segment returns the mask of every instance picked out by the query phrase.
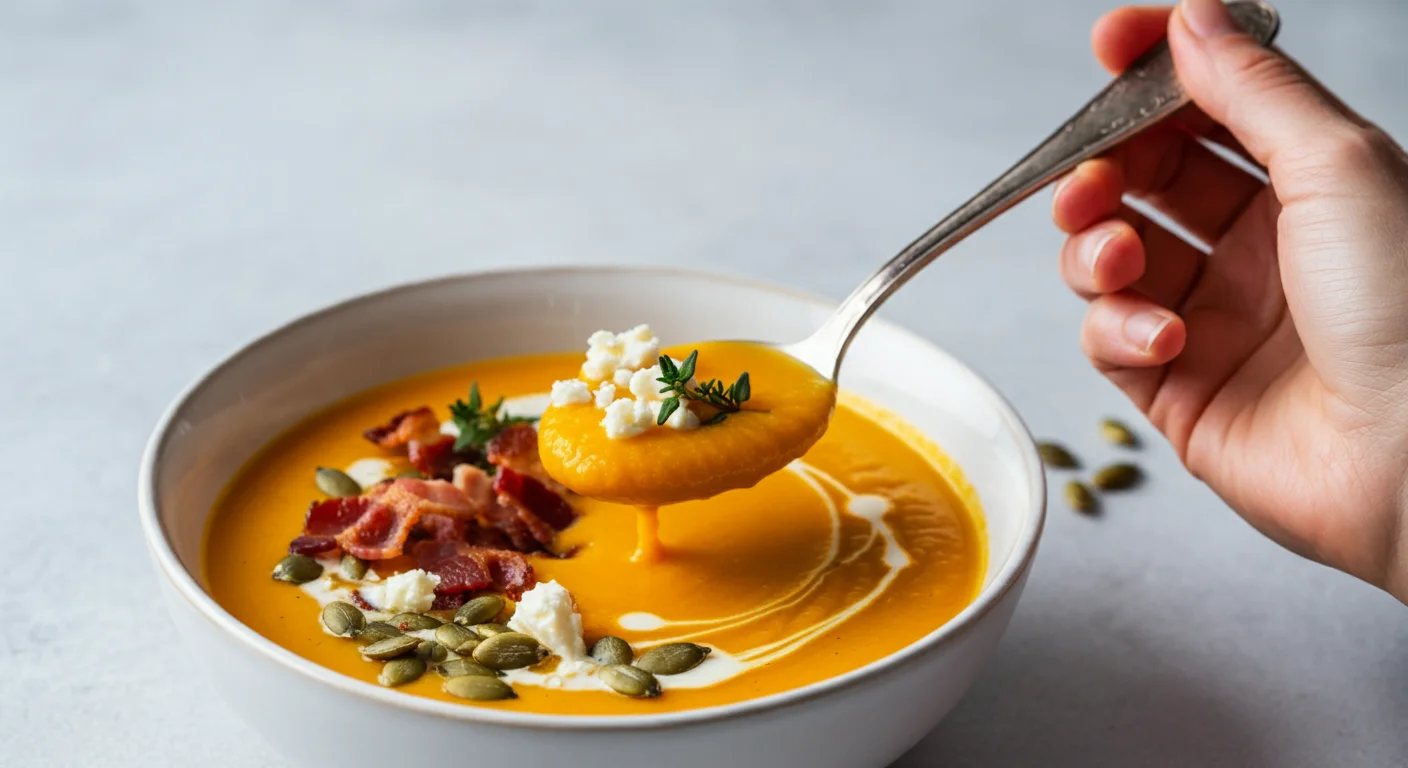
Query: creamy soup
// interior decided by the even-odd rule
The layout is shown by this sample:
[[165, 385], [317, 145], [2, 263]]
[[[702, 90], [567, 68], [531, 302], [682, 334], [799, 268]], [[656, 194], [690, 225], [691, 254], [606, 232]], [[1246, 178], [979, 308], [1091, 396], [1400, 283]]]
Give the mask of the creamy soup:
[[[593, 448], [603, 459], [590, 468], [573, 464], [570, 443], [595, 439], [605, 410], [584, 402], [571, 407], [547, 406], [552, 383], [579, 378], [581, 354], [548, 355], [487, 361], [425, 374], [358, 395], [311, 417], [280, 436], [247, 463], [214, 506], [205, 546], [205, 573], [210, 592], [237, 619], [291, 652], [368, 683], [397, 684], [400, 692], [467, 704], [555, 714], [647, 713], [715, 706], [782, 692], [861, 668], [926, 636], [966, 607], [978, 593], [986, 571], [986, 549], [976, 496], [940, 450], [897, 417], [834, 388], [776, 352], [740, 345], [707, 344], [664, 351], [682, 358], [698, 350], [698, 375], [730, 380], [747, 370], [751, 395], [738, 411], [712, 425], [710, 408], [688, 433], [649, 432]], [[437, 628], [472, 598], [507, 593], [524, 601], [511, 601], [475, 624], [507, 624], [509, 630], [525, 630], [544, 646], [527, 666], [507, 665], [494, 682], [512, 690], [514, 697], [490, 702], [458, 697], [437, 671], [462, 655], [432, 641], [466, 636]], [[697, 648], [702, 657], [677, 674], [660, 674], [647, 699], [624, 695], [583, 651], [605, 636], [620, 637], [642, 666], [653, 649]], [[773, 440], [779, 449], [750, 461], [719, 462], [736, 444]], [[481, 627], [459, 661], [472, 662], [503, 626]], [[546, 407], [555, 442], [544, 441], [540, 464], [532, 430]], [[361, 654], [372, 642], [391, 639], [396, 663], [367, 659]], [[289, 578], [289, 548], [307, 553], [295, 565], [316, 561], [316, 571]], [[359, 604], [356, 616], [333, 615], [331, 626], [323, 606]], [[425, 512], [408, 523], [396, 510], [415, 508]], [[487, 452], [473, 438], [498, 431]], [[377, 635], [370, 621], [400, 624]], [[633, 504], [662, 505], [647, 518]], [[479, 499], [478, 512], [465, 513], [465, 499]], [[802, 444], [806, 453], [794, 457], [783, 446]], [[446, 590], [474, 582], [478, 588], [448, 594]], [[344, 617], [358, 623], [338, 637]], [[287, 580], [270, 579], [276, 562]]]

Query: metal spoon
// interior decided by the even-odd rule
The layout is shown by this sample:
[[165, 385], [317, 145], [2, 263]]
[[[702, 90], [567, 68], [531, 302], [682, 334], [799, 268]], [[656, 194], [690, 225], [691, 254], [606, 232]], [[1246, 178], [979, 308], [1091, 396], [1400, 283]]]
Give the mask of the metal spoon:
[[[1190, 100], [1176, 79], [1172, 58], [1166, 43], [1161, 43], [1141, 57], [1047, 139], [996, 180], [908, 246], [859, 286], [810, 338], [780, 348], [835, 381], [844, 355], [859, 328], [895, 290], [945, 251], [1039, 189], [1087, 159], [1094, 158], [1172, 114]], [[1263, 45], [1269, 45], [1279, 29], [1279, 15], [1272, 6], [1260, 0], [1235, 0], [1226, 6], [1242, 28]]]

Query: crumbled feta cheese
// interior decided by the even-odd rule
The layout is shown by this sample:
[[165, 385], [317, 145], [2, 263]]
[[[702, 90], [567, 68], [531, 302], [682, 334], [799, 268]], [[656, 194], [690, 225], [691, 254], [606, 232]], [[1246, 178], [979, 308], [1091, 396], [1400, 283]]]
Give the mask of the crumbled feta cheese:
[[655, 422], [655, 416], [649, 413], [648, 408], [637, 408], [644, 403], [626, 399], [620, 399], [609, 404], [601, 423], [610, 439], [620, 439], [633, 437], [649, 429]]
[[379, 586], [363, 588], [362, 595], [378, 609], [388, 613], [411, 612], [421, 613], [430, 610], [434, 600], [434, 591], [440, 582], [440, 577], [420, 569], [415, 569], [389, 577]]
[[617, 388], [624, 389], [628, 389], [633, 373], [630, 369], [622, 368], [615, 371], [612, 378], [612, 382]]
[[523, 594], [516, 604], [514, 613], [508, 624], [511, 629], [532, 636], [550, 651], [560, 657], [559, 671], [572, 671], [575, 666], [587, 661], [586, 649], [584, 641], [582, 620], [568, 591], [555, 581], [547, 581], [538, 584]]
[[598, 389], [595, 395], [595, 403], [596, 407], [604, 410], [615, 400], [616, 390], [616, 386], [609, 382], [603, 382]]
[[701, 427], [701, 421], [692, 409], [686, 403], [682, 403], [667, 419], [664, 426], [679, 430], [689, 430]]
[[662, 400], [660, 391], [661, 383], [657, 380], [663, 375], [659, 365], [649, 367], [635, 371], [630, 380], [629, 390], [636, 399], [642, 401]]
[[590, 389], [586, 383], [579, 380], [564, 380], [555, 382], [552, 386], [550, 396], [553, 406], [564, 406], [578, 404], [584, 404], [592, 401], [592, 395]]

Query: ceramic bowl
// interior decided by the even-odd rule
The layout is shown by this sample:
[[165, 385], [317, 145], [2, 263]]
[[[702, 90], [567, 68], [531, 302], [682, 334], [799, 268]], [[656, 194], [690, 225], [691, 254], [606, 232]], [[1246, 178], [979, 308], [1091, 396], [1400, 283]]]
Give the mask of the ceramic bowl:
[[421, 745], [437, 754], [473, 756], [475, 764], [533, 766], [798, 766], [848, 768], [888, 765], [931, 730], [969, 687], [1001, 636], [1018, 602], [1043, 525], [1045, 488], [1041, 465], [1025, 426], [1001, 396], [972, 371], [934, 345], [882, 319], [869, 322], [851, 348], [839, 384], [894, 410], [943, 446], [965, 471], [983, 503], [990, 553], [982, 595], [958, 616], [902, 651], [849, 673], [784, 693], [713, 708], [640, 716], [550, 716], [423, 699], [341, 676], [283, 649], [244, 626], [213, 600], [202, 583], [201, 540], [214, 500], [228, 479], [260, 446], [310, 413], [367, 388], [423, 371], [484, 358], [582, 348], [591, 331], [648, 322], [665, 339], [747, 338], [778, 342], [803, 338], [827, 316], [835, 304], [792, 291], [719, 276], [667, 270], [590, 268], [514, 271], [457, 276], [402, 286], [343, 302], [288, 324], [242, 349], [195, 382], [169, 409], [152, 435], [141, 467], [139, 505], [144, 530], [173, 618], [195, 661], [235, 712], [298, 765], [343, 768], [350, 754], [359, 765], [398, 765], [408, 745]]

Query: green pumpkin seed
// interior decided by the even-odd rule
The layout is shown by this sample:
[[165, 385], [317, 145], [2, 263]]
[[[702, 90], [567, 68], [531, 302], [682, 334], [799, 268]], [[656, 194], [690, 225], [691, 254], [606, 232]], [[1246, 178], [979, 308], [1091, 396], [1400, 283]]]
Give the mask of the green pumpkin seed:
[[595, 642], [590, 649], [590, 656], [601, 665], [627, 665], [632, 662], [634, 655], [632, 649], [626, 641], [618, 637], [612, 636], [606, 636]]
[[513, 631], [508, 627], [504, 625], [495, 623], [473, 624], [469, 628], [482, 638], [486, 639], [495, 635], [509, 633]]
[[477, 701], [490, 701], [517, 698], [511, 686], [495, 677], [489, 677], [472, 675], [448, 678], [443, 685], [443, 690], [448, 693], [457, 697]]
[[402, 636], [403, 633], [395, 627], [384, 621], [375, 621], [367, 624], [365, 628], [355, 636], [360, 640], [371, 642], [389, 638]]
[[309, 582], [319, 578], [323, 572], [323, 566], [314, 559], [305, 555], [292, 554], [285, 557], [277, 563], [272, 572], [272, 577], [276, 580], [297, 584]]
[[525, 634], [514, 632], [505, 632], [486, 638], [474, 648], [472, 656], [475, 660], [491, 669], [508, 670], [531, 666], [546, 657], [547, 651], [533, 638]]
[[601, 667], [597, 673], [598, 677], [613, 690], [626, 696], [646, 698], [659, 696], [661, 692], [659, 682], [653, 674], [643, 669], [623, 664], [612, 664]]
[[454, 619], [455, 623], [464, 626], [471, 626], [490, 622], [503, 610], [505, 603], [504, 599], [497, 595], [482, 595], [467, 602], [457, 610]]
[[378, 677], [378, 682], [382, 685], [388, 687], [394, 687], [413, 682], [421, 677], [427, 669], [427, 665], [424, 660], [415, 656], [391, 659], [383, 667]]
[[656, 675], [667, 675], [680, 674], [699, 665], [713, 649], [707, 647], [685, 642], [677, 642], [658, 646], [644, 653], [636, 663], [638, 667]]
[[1138, 466], [1126, 463], [1121, 463], [1104, 467], [1095, 473], [1091, 479], [1092, 485], [1100, 491], [1115, 491], [1129, 489], [1139, 484], [1144, 476]]
[[1079, 462], [1067, 449], [1060, 445], [1052, 442], [1038, 442], [1037, 446], [1041, 460], [1048, 467], [1062, 469], [1073, 469], [1079, 467]]
[[349, 603], [338, 601], [330, 603], [324, 607], [321, 613], [322, 624], [331, 633], [338, 636], [344, 636], [355, 635], [364, 629], [366, 622], [364, 614], [355, 606]]
[[422, 640], [415, 652], [416, 656], [428, 662], [437, 664], [445, 661], [448, 656], [448, 650], [445, 646], [434, 640]]
[[436, 666], [437, 673], [443, 677], [449, 678], [465, 676], [477, 676], [498, 677], [502, 674], [467, 657], [447, 661]]
[[410, 653], [418, 647], [421, 641], [415, 637], [401, 636], [383, 639], [362, 647], [359, 652], [368, 659], [384, 660], [393, 658]]
[[315, 473], [315, 482], [320, 491], [333, 498], [359, 496], [363, 491], [361, 485], [343, 471], [332, 468], [318, 467]]
[[408, 631], [431, 630], [440, 627], [442, 622], [431, 616], [413, 613], [403, 613], [393, 616], [388, 622], [404, 632]]
[[467, 628], [451, 623], [446, 623], [435, 629], [435, 639], [449, 649], [462, 654], [472, 650], [480, 641], [479, 636]]
[[1086, 514], [1091, 514], [1097, 511], [1098, 502], [1087, 486], [1079, 481], [1072, 480], [1065, 485], [1064, 496], [1067, 503], [1073, 510]]
[[1134, 433], [1123, 423], [1117, 420], [1106, 418], [1099, 423], [1099, 432], [1106, 441], [1112, 444], [1127, 447], [1137, 447], [1138, 440]]
[[340, 572], [344, 578], [355, 581], [363, 579], [366, 574], [368, 569], [368, 564], [364, 561], [351, 554], [344, 554], [341, 559], [340, 564]]

